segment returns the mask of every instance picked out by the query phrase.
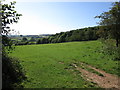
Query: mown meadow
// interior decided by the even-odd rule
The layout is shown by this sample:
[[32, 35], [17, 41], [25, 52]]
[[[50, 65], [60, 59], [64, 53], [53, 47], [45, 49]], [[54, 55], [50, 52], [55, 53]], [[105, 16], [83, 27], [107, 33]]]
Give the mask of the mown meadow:
[[75, 70], [73, 66], [70, 64], [74, 63], [78, 64], [79, 62], [83, 62], [87, 64], [91, 65], [95, 67], [103, 70], [109, 73], [114, 74], [120, 76], [118, 72], [119, 68], [118, 67], [118, 63], [120, 62], [112, 60], [112, 56], [102, 54], [102, 44], [100, 41], [96, 40], [97, 41], [92, 41], [72, 42], [60, 43], [48, 44], [28, 45], [19, 46], [15, 46], [15, 50], [12, 53], [8, 54], [12, 57], [18, 58], [19, 59], [21, 64], [25, 70], [26, 71], [27, 81], [25, 81], [21, 84], [26, 88], [86, 88], [93, 87], [93, 88], [97, 87], [94, 83], [86, 81], [81, 77], [81, 73]]

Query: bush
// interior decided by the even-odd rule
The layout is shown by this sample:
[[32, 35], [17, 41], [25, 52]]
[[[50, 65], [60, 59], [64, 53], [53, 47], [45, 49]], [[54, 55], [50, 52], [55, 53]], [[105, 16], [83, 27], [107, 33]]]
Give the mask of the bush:
[[28, 41], [26, 37], [23, 37], [22, 40], [23, 42]]
[[2, 85], [3, 89], [6, 88], [16, 88], [14, 87], [19, 88], [23, 87], [23, 86], [19, 84], [24, 80], [27, 79], [25, 75], [25, 72], [20, 63], [19, 60], [15, 59], [16, 58], [11, 58], [7, 56], [2, 56]]
[[36, 42], [30, 42], [26, 45], [31, 45], [36, 44]]
[[27, 41], [23, 42], [23, 41], [19, 42], [18, 42], [14, 45], [28, 45], [30, 43]]
[[106, 39], [108, 40], [101, 39], [101, 40], [103, 44], [103, 51], [104, 53], [112, 56], [113, 58], [113, 60], [120, 60], [120, 47], [116, 47], [115, 42], [115, 40], [113, 39]]

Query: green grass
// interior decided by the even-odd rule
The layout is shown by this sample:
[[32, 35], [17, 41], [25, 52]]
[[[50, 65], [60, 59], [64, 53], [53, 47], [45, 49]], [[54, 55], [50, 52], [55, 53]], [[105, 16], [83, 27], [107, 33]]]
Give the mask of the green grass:
[[[9, 55], [13, 57], [19, 58], [23, 67], [25, 68], [28, 79], [28, 81], [24, 82], [23, 85], [27, 88], [79, 88], [90, 87], [94, 87], [96, 86], [91, 86], [91, 83], [87, 82], [88, 81], [83, 80], [80, 74], [74, 74], [74, 71], [72, 71], [68, 69], [67, 70], [64, 68], [70, 68], [71, 66], [70, 64], [79, 62], [79, 61], [87, 63], [101, 69], [105, 70], [106, 72], [114, 74], [119, 75], [118, 71], [118, 61], [114, 61], [110, 59], [113, 57], [104, 55], [100, 52], [102, 44], [98, 41], [86, 41], [82, 42], [74, 42], [64, 43], [48, 44], [32, 45], [16, 46], [16, 49]], [[64, 63], [59, 63], [62, 62]]]

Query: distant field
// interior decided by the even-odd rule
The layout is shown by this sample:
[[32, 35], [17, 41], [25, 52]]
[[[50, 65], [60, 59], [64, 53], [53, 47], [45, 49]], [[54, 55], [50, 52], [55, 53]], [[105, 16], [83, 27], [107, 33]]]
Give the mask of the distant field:
[[101, 69], [109, 73], [119, 75], [118, 71], [118, 61], [113, 61], [111, 56], [103, 55], [100, 50], [102, 45], [101, 42], [97, 41], [84, 41], [82, 42], [73, 42], [65, 43], [47, 44], [32, 45], [16, 46], [16, 48], [14, 52], [9, 55], [13, 57], [19, 58], [20, 61], [23, 67], [25, 68], [28, 79], [28, 81], [24, 82], [23, 85], [27, 88], [77, 88], [94, 87], [98, 87], [92, 83], [85, 80], [81, 77], [81, 73], [76, 71], [71, 65], [73, 63], [79, 64], [77, 63], [82, 62], [89, 64], [93, 66]]

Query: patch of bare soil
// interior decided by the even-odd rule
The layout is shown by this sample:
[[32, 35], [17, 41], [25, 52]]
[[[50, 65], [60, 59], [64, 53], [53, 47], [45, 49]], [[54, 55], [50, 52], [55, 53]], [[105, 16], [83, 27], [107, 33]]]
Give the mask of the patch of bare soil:
[[[115, 90], [115, 88], [120, 90], [120, 85], [119, 87], [120, 81], [119, 83], [120, 79], [118, 76], [107, 73], [105, 71], [98, 69], [97, 69], [94, 67], [90, 65], [87, 65], [87, 67], [92, 69], [104, 75], [102, 76], [97, 75], [99, 74], [93, 73], [91, 72], [82, 68], [77, 66], [76, 64], [72, 64], [76, 69], [76, 70], [80, 71], [84, 79], [85, 79], [89, 81], [91, 81], [95, 83], [102, 88], [114, 88]], [[80, 64], [84, 65], [86, 64], [82, 63]]]

